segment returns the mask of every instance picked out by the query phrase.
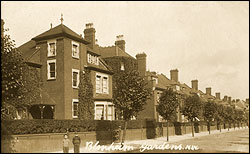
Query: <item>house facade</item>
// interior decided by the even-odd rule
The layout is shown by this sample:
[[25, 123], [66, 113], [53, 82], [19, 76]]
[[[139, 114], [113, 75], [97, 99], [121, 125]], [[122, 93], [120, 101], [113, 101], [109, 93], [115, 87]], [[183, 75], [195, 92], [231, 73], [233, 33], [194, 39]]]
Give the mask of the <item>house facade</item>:
[[40, 97], [34, 105], [30, 107], [29, 112], [30, 113], [29, 118], [40, 119], [73, 119], [78, 118], [78, 97], [80, 77], [80, 72], [84, 72], [86, 69], [90, 70], [91, 82], [93, 86], [93, 95], [95, 106], [94, 110], [95, 115], [94, 119], [101, 119], [102, 116], [104, 120], [114, 120], [114, 107], [112, 103], [112, 73], [100, 56], [98, 50], [95, 50], [95, 45], [93, 42], [93, 36], [95, 32], [91, 24], [86, 24], [86, 28], [84, 31], [84, 38], [80, 35], [74, 32], [62, 23], [61, 24], [33, 38], [28, 42], [21, 46], [19, 48], [28, 64], [33, 67], [37, 68], [40, 76]]

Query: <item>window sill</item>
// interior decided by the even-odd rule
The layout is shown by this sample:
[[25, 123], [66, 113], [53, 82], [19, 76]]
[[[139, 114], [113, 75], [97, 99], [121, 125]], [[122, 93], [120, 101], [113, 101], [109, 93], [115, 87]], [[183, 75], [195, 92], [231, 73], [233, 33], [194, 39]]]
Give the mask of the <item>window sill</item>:
[[52, 56], [48, 56], [48, 58], [55, 58], [57, 56], [55, 55], [50, 55]]
[[72, 87], [73, 89], [77, 89], [78, 91], [79, 87]]
[[75, 59], [79, 60], [81, 58], [72, 56], [73, 59]]
[[57, 79], [55, 78], [50, 78], [52, 79], [47, 79], [47, 81], [53, 81]]
[[110, 93], [97, 93], [96, 91], [96, 94], [104, 95], [108, 95]]

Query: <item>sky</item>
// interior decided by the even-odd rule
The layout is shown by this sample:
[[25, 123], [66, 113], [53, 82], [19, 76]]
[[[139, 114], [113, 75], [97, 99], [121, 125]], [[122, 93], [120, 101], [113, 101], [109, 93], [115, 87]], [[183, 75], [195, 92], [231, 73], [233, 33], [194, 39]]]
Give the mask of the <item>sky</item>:
[[199, 89], [205, 92], [206, 87], [212, 87], [212, 95], [220, 91], [222, 99], [225, 95], [233, 97], [231, 99], [244, 99], [249, 98], [249, 2], [217, 2], [213, 1], [207, 2], [199, 2], [191, 1], [187, 2], [159, 1], [155, 2], [151, 1], [139, 1], [135, 2], [131, 1], [118, 1], [114, 2], [108, 1], [43, 1], [38, 1], [34, 2], [30, 1], [1, 1], [1, 17], [5, 22], [5, 28], [9, 28], [8, 33], [15, 42], [17, 47], [28, 41], [32, 38], [50, 29], [50, 23], [54, 27], [60, 24], [61, 13], [64, 19], [63, 23], [78, 34], [82, 34], [86, 23], [93, 23], [96, 30], [96, 37], [100, 46], [113, 46], [117, 35], [123, 35], [126, 42], [126, 52], [133, 56], [143, 52], [147, 54], [147, 70], [154, 71], [165, 74], [170, 79], [170, 69], [179, 69], [179, 81], [191, 86], [191, 80], [197, 79], [199, 83]]

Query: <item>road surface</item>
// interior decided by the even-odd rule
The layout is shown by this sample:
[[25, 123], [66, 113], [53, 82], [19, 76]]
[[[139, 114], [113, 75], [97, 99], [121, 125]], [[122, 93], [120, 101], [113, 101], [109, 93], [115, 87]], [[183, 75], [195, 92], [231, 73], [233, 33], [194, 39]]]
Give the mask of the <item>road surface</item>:
[[[249, 129], [241, 129], [243, 130], [232, 131], [216, 134], [212, 134], [205, 136], [200, 137], [191, 139], [188, 139], [183, 141], [172, 143], [170, 144], [176, 145], [180, 145], [181, 143], [183, 147], [186, 147], [186, 145], [191, 145], [198, 146], [199, 150], [150, 150], [146, 150], [142, 153], [249, 153]], [[140, 152], [139, 148], [138, 150], [130, 151], [127, 153], [140, 153]]]

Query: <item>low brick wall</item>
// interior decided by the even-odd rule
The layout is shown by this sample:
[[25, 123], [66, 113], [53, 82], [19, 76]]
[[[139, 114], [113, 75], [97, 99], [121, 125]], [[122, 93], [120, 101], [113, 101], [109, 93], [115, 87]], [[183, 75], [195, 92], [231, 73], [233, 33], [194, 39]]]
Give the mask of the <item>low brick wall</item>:
[[[57, 151], [62, 150], [62, 141], [65, 133], [54, 133], [52, 134], [38, 134], [18, 135], [11, 135], [15, 138], [18, 138], [18, 142], [15, 143], [15, 148], [16, 152], [21, 153], [29, 153], [46, 152]], [[99, 141], [101, 145], [102, 144], [108, 144], [112, 143], [111, 135], [111, 131], [98, 131], [94, 132], [78, 132], [78, 135], [81, 139], [81, 146], [85, 146], [86, 142], [90, 142], [90, 141], [94, 142]], [[147, 139], [146, 129], [144, 128], [142, 129], [127, 129], [126, 132], [126, 140], [136, 140]], [[69, 133], [69, 140], [70, 138], [71, 142], [75, 134], [73, 133]], [[71, 149], [73, 146], [72, 141], [71, 143], [70, 141], [70, 145]], [[121, 135], [119, 136], [122, 136], [123, 131], [121, 131]], [[171, 128], [169, 130], [171, 133]]]
[[[15, 143], [15, 148], [16, 152], [21, 153], [31, 153], [44, 152], [48, 152], [62, 150], [62, 142], [64, 135], [64, 133], [59, 133], [55, 134], [39, 134], [19, 135], [13, 135], [14, 138], [18, 138], [18, 142]], [[81, 145], [85, 145], [87, 141], [96, 141], [96, 132], [83, 132], [85, 133], [79, 132], [78, 134], [81, 139], [82, 142]], [[72, 133], [69, 134], [69, 139], [72, 141], [74, 134]], [[109, 132], [98, 132], [101, 134], [109, 136]], [[70, 147], [73, 147], [73, 145], [71, 141], [70, 143]]]
[[[174, 136], [175, 134], [175, 128], [173, 127], [169, 127], [168, 129], [169, 133], [168, 131], [169, 136]], [[163, 136], [167, 136], [167, 127], [163, 127]]]
[[[16, 152], [23, 153], [28, 153], [47, 152], [58, 151], [62, 150], [62, 141], [65, 133], [52, 133], [50, 134], [37, 134], [17, 135], [13, 135], [14, 138], [18, 138], [18, 142], [15, 143], [15, 148]], [[81, 139], [81, 146], [85, 146], [86, 142], [90, 142], [90, 141], [94, 142], [99, 141], [101, 145], [102, 144], [108, 144], [112, 143], [112, 132], [110, 131], [93, 131], [89, 132], [78, 132], [78, 134]], [[140, 140], [147, 139], [147, 134], [148, 130], [146, 128], [143, 128], [139, 129], [127, 129], [126, 135], [126, 139], [124, 140]], [[182, 134], [191, 134], [191, 125], [187, 123], [183, 123], [183, 124], [177, 126], [177, 127], [181, 127]], [[163, 135], [164, 137], [167, 136], [167, 127], [164, 126], [161, 130], [159, 127], [155, 129], [156, 137], [159, 137]], [[207, 125], [203, 123], [202, 123], [198, 125], [199, 129], [199, 132], [208, 131], [207, 129]], [[173, 136], [176, 135], [176, 128], [173, 126], [169, 126], [169, 136]], [[75, 134], [73, 133], [69, 133], [69, 138], [72, 142], [72, 140]], [[211, 130], [216, 130], [218, 126], [214, 125], [212, 127], [211, 125]], [[73, 145], [71, 141], [70, 144], [70, 148], [73, 148]], [[158, 131], [163, 130], [162, 134]], [[122, 130], [120, 136], [122, 136], [123, 131]], [[226, 125], [226, 129], [227, 129], [228, 125], [227, 123]], [[242, 124], [242, 126], [246, 126], [246, 124]], [[224, 129], [223, 126], [222, 129]]]

